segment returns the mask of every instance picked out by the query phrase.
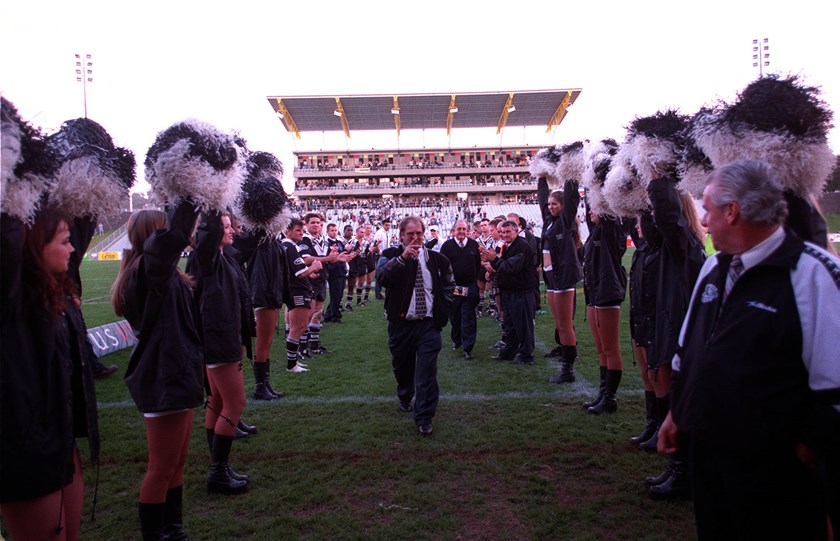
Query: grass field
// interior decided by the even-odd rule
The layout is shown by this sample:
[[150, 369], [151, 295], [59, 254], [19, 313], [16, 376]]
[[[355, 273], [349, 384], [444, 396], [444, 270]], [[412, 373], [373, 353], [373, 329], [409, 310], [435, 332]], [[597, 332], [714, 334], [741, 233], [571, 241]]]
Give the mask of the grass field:
[[[345, 315], [343, 325], [325, 324], [322, 341], [335, 352], [310, 361], [310, 373], [292, 375], [282, 370], [283, 344], [279, 335], [273, 348], [273, 385], [287, 397], [270, 403], [249, 400], [244, 419], [259, 428], [259, 434], [234, 443], [232, 467], [251, 476], [251, 490], [245, 495], [228, 497], [206, 494], [205, 479], [209, 461], [201, 408], [196, 410], [185, 484], [185, 524], [191, 539], [278, 539], [431, 540], [690, 539], [696, 537], [690, 503], [655, 503], [646, 498], [642, 478], [660, 471], [665, 459], [642, 453], [625, 442], [641, 428], [644, 414], [641, 380], [633, 360], [625, 321], [622, 339], [625, 368], [616, 415], [588, 416], [579, 406], [597, 387], [597, 370], [591, 337], [580, 307], [577, 319], [581, 360], [575, 385], [557, 386], [546, 381], [558, 370], [557, 362], [543, 360], [542, 353], [554, 346], [551, 314], [537, 315], [537, 363], [533, 366], [514, 366], [490, 360], [500, 329], [489, 317], [480, 319], [476, 361], [466, 362], [450, 348], [447, 327], [439, 363], [441, 398], [431, 438], [419, 437], [410, 416], [398, 412], [381, 300]], [[144, 426], [121, 378], [128, 359], [127, 349], [102, 360], [121, 366], [118, 375], [97, 382], [102, 447], [96, 520], [89, 518], [95, 471], [85, 459], [86, 505], [81, 538], [96, 540], [140, 539], [136, 503], [146, 461]], [[84, 312], [91, 328], [115, 319], [108, 302], [108, 290], [117, 271], [117, 262], [91, 262], [83, 264]], [[249, 396], [254, 384], [250, 366], [246, 361], [245, 378]], [[84, 458], [87, 443], [79, 441]]]

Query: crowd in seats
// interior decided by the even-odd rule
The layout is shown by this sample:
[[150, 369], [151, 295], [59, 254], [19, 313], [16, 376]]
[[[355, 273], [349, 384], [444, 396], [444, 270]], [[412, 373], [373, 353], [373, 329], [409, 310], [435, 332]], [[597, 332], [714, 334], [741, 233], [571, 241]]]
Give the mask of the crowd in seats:
[[442, 186], [459, 187], [503, 185], [536, 184], [527, 172], [513, 175], [471, 175], [467, 178], [458, 177], [453, 180], [448, 180], [442, 176], [410, 176], [394, 178], [386, 177], [377, 177], [350, 181], [335, 178], [325, 179], [296, 179], [295, 191], [334, 189], [347, 190], [376, 188], [391, 189], [407, 187], [427, 187]]

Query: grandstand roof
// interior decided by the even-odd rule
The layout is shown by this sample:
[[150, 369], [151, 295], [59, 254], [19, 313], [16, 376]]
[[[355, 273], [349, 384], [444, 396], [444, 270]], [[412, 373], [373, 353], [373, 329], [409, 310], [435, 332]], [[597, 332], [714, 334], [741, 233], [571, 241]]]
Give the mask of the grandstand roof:
[[268, 100], [288, 131], [300, 137], [300, 133], [318, 131], [326, 132], [343, 131], [349, 138], [351, 130], [396, 130], [399, 136], [399, 130], [446, 129], [448, 134], [452, 128], [482, 128], [497, 127], [497, 134], [506, 126], [546, 126], [547, 132], [561, 123], [569, 108], [581, 93], [579, 89], [570, 89], [434, 94], [404, 94], [317, 96], [268, 96]]

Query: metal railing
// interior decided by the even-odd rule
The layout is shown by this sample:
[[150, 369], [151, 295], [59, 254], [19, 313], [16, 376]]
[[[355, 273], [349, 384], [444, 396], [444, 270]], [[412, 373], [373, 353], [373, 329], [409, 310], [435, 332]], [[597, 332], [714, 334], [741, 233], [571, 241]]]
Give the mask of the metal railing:
[[105, 251], [108, 251], [107, 248], [121, 238], [127, 232], [127, 223], [125, 223], [110, 234], [94, 246], [89, 248], [87, 253], [97, 253]]

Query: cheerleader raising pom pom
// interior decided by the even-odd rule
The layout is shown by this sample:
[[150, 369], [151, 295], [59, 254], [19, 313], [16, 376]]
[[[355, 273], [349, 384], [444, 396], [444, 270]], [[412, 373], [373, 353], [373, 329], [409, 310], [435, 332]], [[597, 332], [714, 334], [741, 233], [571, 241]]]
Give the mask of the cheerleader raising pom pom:
[[127, 149], [116, 147], [107, 131], [94, 121], [84, 117], [64, 122], [58, 132], [49, 136], [47, 140], [59, 157], [60, 164], [55, 183], [50, 191], [50, 203], [72, 217], [88, 217], [119, 211], [121, 202], [126, 198], [136, 178], [134, 153]]
[[292, 216], [288, 198], [282, 186], [283, 167], [281, 162], [271, 154], [259, 151], [251, 154], [248, 159], [247, 164], [248, 175], [242, 187], [242, 191], [237, 204], [237, 214], [248, 229], [255, 230], [261, 230], [275, 237], [285, 230]]
[[553, 190], [558, 189], [561, 184], [560, 180], [556, 176], [557, 167], [561, 157], [561, 148], [558, 146], [541, 149], [536, 155], [529, 166], [529, 171], [534, 178], [546, 178], [550, 189]]
[[161, 203], [168, 204], [189, 200], [202, 210], [221, 210], [232, 208], [239, 195], [245, 172], [244, 159], [245, 150], [236, 141], [233, 136], [224, 133], [209, 124], [195, 120], [184, 120], [159, 133], [154, 143], [148, 151], [144, 165], [146, 178], [150, 184], [153, 196]]
[[2, 154], [0, 158], [2, 169], [0, 180], [0, 207], [3, 212], [20, 220], [25, 223], [31, 223], [38, 208], [43, 194], [54, 181], [53, 178], [59, 164], [55, 152], [49, 147], [39, 131], [21, 119], [15, 106], [5, 98], [0, 98], [0, 120], [2, 135]]

